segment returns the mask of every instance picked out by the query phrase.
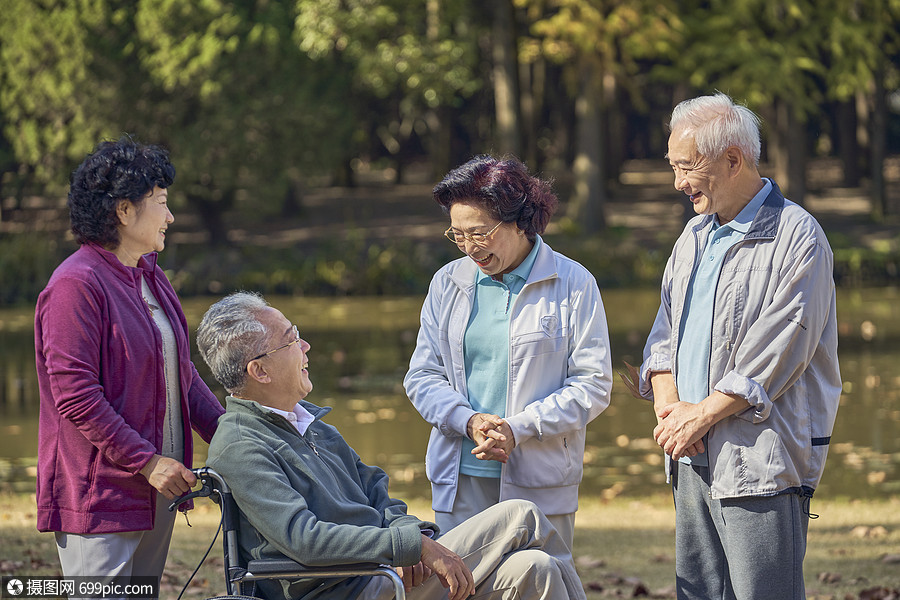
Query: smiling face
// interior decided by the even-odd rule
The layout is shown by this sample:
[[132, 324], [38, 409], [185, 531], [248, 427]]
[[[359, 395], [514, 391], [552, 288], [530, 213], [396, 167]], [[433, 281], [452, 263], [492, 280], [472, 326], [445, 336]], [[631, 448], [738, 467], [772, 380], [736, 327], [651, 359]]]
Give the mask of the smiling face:
[[[494, 276], [510, 272], [521, 264], [533, 247], [533, 243], [513, 223], [502, 223], [482, 244], [476, 244], [468, 239], [456, 245], [473, 260], [482, 272], [489, 276]], [[498, 220], [487, 211], [476, 205], [458, 201], [452, 205], [449, 211], [451, 219], [450, 227], [457, 232], [471, 233], [487, 233], [497, 225]]]
[[272, 351], [258, 359], [263, 365], [270, 379], [271, 388], [266, 392], [285, 399], [288, 411], [299, 400], [307, 396], [314, 389], [308, 371], [308, 352], [311, 346], [304, 340], [298, 338], [294, 331], [294, 326], [280, 311], [268, 306], [259, 318], [269, 333], [269, 345]]
[[688, 196], [696, 213], [704, 215], [718, 214], [720, 222], [724, 224], [734, 218], [739, 213], [738, 201], [731, 192], [732, 178], [729, 157], [730, 148], [722, 157], [711, 159], [700, 154], [693, 136], [682, 129], [675, 129], [669, 137], [667, 158], [674, 172], [674, 187]]
[[156, 187], [139, 203], [135, 204], [128, 200], [120, 201], [117, 211], [120, 223], [118, 228], [120, 243], [113, 251], [123, 263], [129, 266], [135, 266], [142, 255], [155, 251], [159, 252], [165, 248], [165, 234], [167, 227], [175, 220], [167, 205], [168, 195], [167, 189]]

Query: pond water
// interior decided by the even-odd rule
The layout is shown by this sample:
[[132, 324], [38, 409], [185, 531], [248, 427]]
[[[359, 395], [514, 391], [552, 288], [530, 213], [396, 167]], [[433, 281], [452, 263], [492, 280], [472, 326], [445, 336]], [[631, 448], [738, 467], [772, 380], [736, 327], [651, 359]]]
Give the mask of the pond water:
[[[424, 454], [429, 429], [404, 396], [401, 382], [414, 346], [422, 298], [358, 298], [340, 299], [272, 297], [267, 299], [300, 326], [302, 336], [311, 343], [310, 372], [315, 388], [308, 400], [335, 408], [325, 420], [338, 427], [365, 461], [384, 467], [391, 476], [393, 494], [406, 498], [430, 496], [424, 473]], [[825, 474], [817, 496], [873, 497], [900, 493], [900, 295], [898, 288], [839, 290], [838, 307], [843, 394]], [[582, 497], [634, 496], [667, 492], [662, 471], [662, 455], [650, 436], [655, 422], [649, 403], [632, 398], [617, 377], [610, 407], [589, 425]], [[32, 310], [0, 310], [0, 490], [33, 491], [37, 449], [38, 396], [33, 354]], [[643, 344], [659, 303], [657, 289], [617, 289], [602, 292], [610, 325], [614, 366], [639, 362]], [[194, 328], [213, 298], [188, 299], [183, 307]], [[207, 446], [197, 440], [195, 464], [203, 464]], [[193, 358], [206, 381], [213, 382], [199, 356]], [[218, 385], [212, 387], [222, 397]]]

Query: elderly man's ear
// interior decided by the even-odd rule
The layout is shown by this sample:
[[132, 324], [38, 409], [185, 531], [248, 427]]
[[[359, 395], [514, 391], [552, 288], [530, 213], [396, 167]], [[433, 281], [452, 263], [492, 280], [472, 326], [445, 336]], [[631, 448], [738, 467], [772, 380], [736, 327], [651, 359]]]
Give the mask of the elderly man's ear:
[[736, 146], [732, 146], [727, 148], [724, 155], [729, 167], [729, 170], [735, 173], [739, 172], [742, 166], [744, 159], [742, 152]]
[[252, 360], [247, 366], [247, 372], [249, 377], [259, 383], [271, 383], [271, 378], [266, 368], [260, 360]]

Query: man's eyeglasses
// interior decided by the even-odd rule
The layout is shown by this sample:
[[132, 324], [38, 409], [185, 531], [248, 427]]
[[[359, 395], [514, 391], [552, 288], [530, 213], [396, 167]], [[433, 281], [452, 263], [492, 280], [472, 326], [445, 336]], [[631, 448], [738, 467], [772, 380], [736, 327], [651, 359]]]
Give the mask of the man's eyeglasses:
[[294, 324], [292, 327], [292, 332], [295, 339], [292, 341], [279, 347], [259, 355], [252, 358], [248, 362], [259, 359], [272, 354], [280, 350], [288, 347], [295, 344], [299, 343], [301, 340], [299, 333], [298, 327]]
[[503, 221], [499, 221], [492, 229], [485, 233], [466, 233], [461, 231], [455, 230], [451, 227], [446, 230], [443, 234], [452, 242], [461, 245], [467, 240], [477, 245], [483, 245], [503, 223]]

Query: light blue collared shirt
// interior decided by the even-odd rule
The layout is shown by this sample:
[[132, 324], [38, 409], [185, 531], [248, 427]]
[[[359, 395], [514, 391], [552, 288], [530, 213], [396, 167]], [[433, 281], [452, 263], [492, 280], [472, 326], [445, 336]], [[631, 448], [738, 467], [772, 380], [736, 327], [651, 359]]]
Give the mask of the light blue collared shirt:
[[[714, 311], [716, 287], [723, 262], [728, 250], [744, 238], [761, 206], [772, 189], [772, 182], [765, 178], [763, 187], [740, 212], [733, 220], [724, 225], [719, 225], [718, 215], [714, 216], [712, 227], [705, 246], [696, 260], [690, 283], [688, 287], [681, 323], [677, 358], [677, 379], [676, 384], [680, 401], [699, 403], [709, 395], [709, 368], [711, 351], [712, 317]], [[685, 457], [680, 460], [702, 466], [708, 466], [708, 458], [705, 452], [694, 457]]]
[[[538, 237], [532, 249], [519, 266], [498, 281], [478, 269], [472, 310], [464, 338], [464, 360], [469, 403], [474, 411], [505, 417], [508, 388], [509, 310], [513, 302], [524, 286], [535, 262], [542, 241]], [[486, 461], [475, 458], [470, 452], [476, 446], [470, 439], [463, 439], [460, 472], [472, 476], [500, 478], [501, 464], [495, 461]]]

